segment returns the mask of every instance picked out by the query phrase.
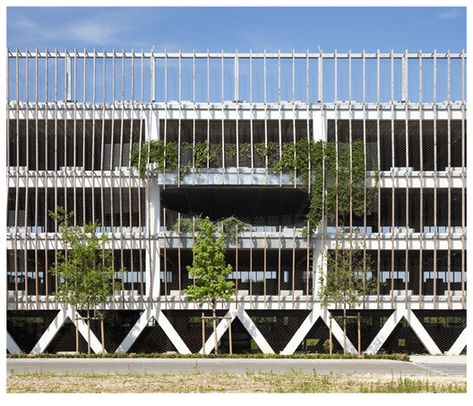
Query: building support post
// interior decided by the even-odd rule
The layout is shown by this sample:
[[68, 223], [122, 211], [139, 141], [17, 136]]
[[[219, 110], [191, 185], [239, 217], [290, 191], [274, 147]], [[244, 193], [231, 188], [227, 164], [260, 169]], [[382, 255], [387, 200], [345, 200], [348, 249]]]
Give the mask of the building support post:
[[[160, 231], [161, 221], [160, 186], [157, 182], [156, 177], [149, 176], [147, 191], [147, 225], [148, 231], [147, 236], [149, 240], [146, 246], [147, 269], [146, 276], [146, 297], [152, 300], [160, 297], [160, 253], [158, 236]], [[149, 118], [150, 140], [154, 140], [159, 139], [159, 120], [157, 111], [151, 111]]]
[[149, 209], [147, 222], [149, 240], [147, 245], [146, 254], [147, 261], [148, 263], [146, 275], [146, 296], [149, 299], [157, 299], [160, 295], [160, 255], [158, 235], [160, 228], [160, 188], [156, 181], [150, 179], [148, 190], [148, 197]]

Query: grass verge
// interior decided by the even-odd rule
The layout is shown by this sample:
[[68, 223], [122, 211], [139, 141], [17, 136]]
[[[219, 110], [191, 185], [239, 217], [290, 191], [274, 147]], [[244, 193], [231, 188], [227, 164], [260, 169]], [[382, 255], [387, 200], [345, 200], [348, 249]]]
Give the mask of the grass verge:
[[313, 372], [292, 371], [283, 373], [263, 372], [230, 373], [222, 372], [204, 373], [200, 371], [176, 374], [139, 374], [135, 373], [117, 374], [9, 374], [7, 380], [7, 392], [12, 393], [213, 393], [217, 392], [236, 393], [401, 393], [466, 393], [466, 378], [438, 376], [431, 376], [421, 379], [383, 375], [374, 377], [363, 375], [335, 374], [324, 375]]

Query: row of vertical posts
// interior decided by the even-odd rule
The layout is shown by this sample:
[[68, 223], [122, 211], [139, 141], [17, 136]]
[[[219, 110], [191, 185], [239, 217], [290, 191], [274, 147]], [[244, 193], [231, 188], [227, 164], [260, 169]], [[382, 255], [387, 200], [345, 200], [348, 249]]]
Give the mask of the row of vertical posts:
[[[382, 59], [389, 62], [391, 99], [388, 105], [391, 109], [391, 142], [393, 147], [397, 138], [394, 130], [394, 115], [397, 110], [394, 90], [396, 85], [394, 65], [396, 60], [401, 62], [401, 100], [403, 102], [406, 133], [406, 162], [409, 167], [408, 122], [411, 109], [408, 105], [409, 87], [408, 75], [413, 73], [409, 70], [409, 60], [419, 60], [419, 114], [420, 114], [420, 143], [424, 142], [422, 134], [423, 101], [423, 65], [427, 59], [433, 62], [433, 104], [432, 107], [434, 116], [434, 160], [437, 160], [438, 75], [437, 60], [447, 61], [447, 111], [449, 124], [448, 127], [448, 151], [447, 151], [450, 168], [451, 155], [451, 117], [453, 113], [452, 101], [451, 60], [454, 59], [461, 62], [461, 116], [462, 116], [462, 138], [466, 137], [465, 56], [464, 52], [439, 54], [437, 52], [426, 54], [420, 52], [414, 55], [407, 52], [389, 54], [376, 53], [223, 53], [26, 52], [9, 51], [8, 84], [10, 85], [8, 102], [10, 117], [16, 121], [16, 146], [23, 142], [20, 132], [20, 117], [26, 117], [29, 122], [35, 120], [34, 132], [37, 140], [39, 135], [39, 121], [44, 114], [46, 132], [48, 132], [48, 121], [54, 121], [55, 133], [46, 135], [55, 137], [55, 158], [60, 153], [57, 149], [57, 139], [60, 135], [58, 131], [58, 122], [64, 120], [64, 127], [66, 132], [71, 123], [65, 118], [72, 117], [74, 140], [81, 134], [76, 134], [76, 122], [82, 120], [83, 155], [86, 154], [86, 116], [92, 120], [92, 143], [95, 142], [96, 124], [101, 118], [104, 127], [104, 120], [108, 113], [112, 118], [112, 128], [120, 123], [120, 161], [122, 161], [124, 140], [123, 123], [126, 117], [131, 117], [130, 145], [133, 143], [133, 127], [139, 125], [139, 145], [143, 139], [149, 137], [150, 131], [145, 131], [143, 119], [149, 126], [151, 114], [164, 118], [164, 142], [166, 142], [166, 131], [168, 117], [173, 114], [169, 97], [170, 60], [178, 62], [178, 115], [180, 119], [187, 112], [187, 104], [182, 102], [183, 78], [182, 60], [191, 58], [193, 62], [192, 93], [194, 96], [191, 104], [194, 114], [201, 107], [196, 104], [205, 100], [199, 100], [195, 91], [197, 75], [195, 72], [196, 58], [207, 61], [207, 137], [208, 141], [212, 136], [210, 132], [210, 119], [217, 109], [211, 103], [211, 86], [216, 85], [211, 77], [211, 60], [221, 60], [221, 104], [222, 130], [224, 127], [223, 117], [229, 117], [230, 111], [236, 111], [236, 128], [240, 119], [240, 103], [227, 104], [225, 99], [225, 87], [229, 82], [225, 80], [225, 60], [234, 59], [233, 96], [237, 102], [241, 94], [241, 60], [248, 59], [250, 63], [250, 83], [249, 84], [251, 117], [250, 120], [254, 119], [258, 98], [253, 94], [253, 60], [263, 60], [263, 108], [266, 122], [274, 113], [269, 105], [268, 86], [274, 86], [274, 83], [270, 83], [266, 67], [269, 62], [277, 64], [277, 106], [279, 120], [279, 157], [282, 154], [281, 117], [289, 108], [282, 106], [281, 65], [283, 61], [292, 61], [292, 111], [294, 143], [296, 142], [295, 128], [296, 112], [300, 104], [305, 108], [307, 127], [310, 128], [310, 116], [314, 109], [320, 109], [323, 115], [334, 111], [336, 134], [335, 136], [338, 142], [337, 123], [340, 111], [344, 107], [338, 99], [339, 84], [338, 60], [347, 59], [349, 64], [349, 139], [352, 140], [352, 106], [361, 102], [352, 95], [352, 64], [354, 60], [362, 62], [362, 107], [366, 115], [366, 60], [376, 60], [378, 168], [380, 166], [380, 127], [381, 109], [385, 107], [381, 99], [380, 80], [380, 64]], [[34, 151], [36, 168], [28, 168], [23, 176], [19, 165], [20, 148], [16, 152], [16, 168], [10, 168], [9, 179], [15, 179], [15, 224], [12, 227], [14, 230], [12, 239], [15, 296], [18, 302], [18, 261], [22, 261], [25, 272], [25, 291], [28, 291], [28, 283], [35, 283], [34, 305], [38, 307], [40, 276], [38, 271], [39, 244], [44, 239], [39, 233], [31, 233], [21, 231], [18, 218], [21, 210], [19, 207], [20, 182], [30, 185], [30, 180], [33, 181], [35, 197], [34, 209], [25, 204], [23, 224], [27, 226], [30, 210], [35, 210], [35, 228], [38, 223], [39, 191], [43, 180], [47, 184], [52, 178], [54, 201], [58, 201], [59, 192], [63, 183], [64, 195], [68, 189], [67, 187], [68, 176], [65, 171], [46, 171], [42, 175], [38, 168], [39, 159], [38, 141]], [[83, 191], [83, 208], [91, 204], [94, 212], [94, 187], [96, 178], [104, 185], [107, 176], [111, 185], [118, 176], [121, 185], [129, 185], [125, 187], [120, 186], [121, 191], [129, 196], [128, 212], [132, 215], [132, 184], [136, 181], [136, 174], [126, 168], [129, 157], [121, 162], [117, 171], [92, 171], [90, 175], [75, 166], [72, 174], [74, 194], [80, 187]], [[296, 103], [296, 60], [306, 60], [306, 104]], [[123, 265], [125, 261], [123, 246], [125, 230], [123, 224], [115, 224], [112, 215], [112, 229], [118, 228], [118, 233], [111, 233], [111, 245], [114, 256], [118, 256]], [[324, 71], [327, 72], [327, 61], [334, 61], [334, 106], [325, 103], [324, 90], [326, 95], [329, 84], [326, 79], [324, 84]], [[146, 238], [141, 231], [145, 224], [146, 213], [141, 212], [141, 204], [139, 204], [139, 232], [135, 234], [138, 238], [140, 252], [145, 249], [146, 242], [149, 242], [152, 237], [150, 234]], [[461, 302], [465, 302], [466, 242], [464, 234], [462, 236]], [[132, 296], [135, 294], [135, 283], [140, 285], [141, 296], [144, 294], [144, 264], [140, 254], [140, 269], [135, 271], [141, 275], [130, 279]], [[47, 285], [49, 280], [47, 276], [48, 261], [48, 249], [55, 249], [58, 246], [58, 237], [54, 232], [51, 239], [45, 238], [45, 265], [46, 275], [43, 277]], [[18, 257], [19, 244], [26, 248], [31, 236], [35, 239], [33, 266], [28, 258], [28, 252], [23, 248], [22, 258]], [[394, 234], [391, 234], [391, 283], [395, 283]], [[157, 80], [156, 61], [164, 62], [164, 84]], [[465, 218], [466, 190], [462, 187], [462, 228], [464, 231], [466, 226]], [[141, 61], [139, 77], [140, 97], [135, 92], [136, 61]], [[464, 143], [462, 142], [462, 180], [465, 185], [465, 167], [466, 167]], [[86, 201], [86, 182], [91, 179], [92, 201]], [[437, 280], [436, 250], [434, 250], [433, 275], [435, 293]], [[117, 208], [123, 214], [122, 200], [113, 203], [113, 193], [110, 193], [110, 205]], [[313, 105], [311, 83], [317, 84], [317, 105]], [[435, 244], [438, 246], [438, 240], [445, 237], [437, 233], [437, 216], [434, 216]], [[164, 101], [156, 100], [156, 88], [164, 87]], [[452, 244], [451, 224], [447, 228], [448, 252], [450, 253]], [[135, 102], [145, 99], [145, 87], [150, 86], [149, 97], [152, 104]], [[311, 78], [315, 78], [315, 71], [311, 72], [310, 61], [317, 60], [317, 80], [311, 81]], [[166, 231], [162, 240], [163, 255], [166, 258], [166, 246], [169, 236]], [[30, 125], [26, 126], [26, 151], [29, 151]], [[101, 76], [102, 104], [99, 103], [98, 88], [98, 76]], [[105, 201], [103, 185], [100, 190], [102, 208], [109, 203]], [[423, 278], [422, 247], [420, 250], [420, 279]], [[394, 195], [395, 187], [392, 187], [393, 229], [396, 226], [394, 219]], [[448, 194], [448, 219], [452, 208], [451, 194]], [[378, 232], [378, 259], [381, 255], [381, 237]], [[434, 190], [440, 177], [436, 170], [434, 173]], [[111, 61], [111, 83], [105, 80], [110, 73], [107, 61]], [[28, 202], [28, 195], [33, 192], [27, 187], [25, 189], [25, 202]], [[222, 155], [225, 154], [225, 138], [222, 131]], [[434, 192], [434, 213], [439, 209], [436, 196]], [[127, 84], [126, 72], [129, 63], [131, 77]], [[379, 296], [379, 282], [383, 279], [378, 265], [378, 293]], [[100, 75], [97, 68], [98, 61], [102, 61], [102, 74]], [[448, 255], [448, 282], [450, 281], [450, 255]], [[366, 124], [362, 132], [366, 150]], [[420, 180], [423, 185], [424, 175], [421, 162]], [[405, 290], [407, 294], [409, 278], [405, 275]], [[268, 144], [267, 125], [265, 125], [265, 145]], [[237, 168], [239, 166], [238, 137], [237, 137]], [[406, 247], [405, 261], [407, 270], [409, 266]], [[74, 201], [74, 207], [66, 207], [67, 210], [77, 209], [77, 202]], [[82, 83], [82, 104], [78, 89]], [[115, 99], [116, 90], [121, 93], [121, 99]], [[409, 207], [409, 193], [406, 193], [406, 207]], [[162, 224], [166, 230], [166, 209]], [[395, 173], [391, 172], [391, 180], [394, 186]], [[149, 61], [149, 76], [144, 71]], [[406, 171], [406, 183], [409, 189], [409, 176]], [[394, 167], [394, 147], [392, 149], [392, 166]], [[178, 144], [182, 136], [179, 125]], [[254, 162], [253, 149], [251, 149], [251, 162]], [[21, 83], [21, 75], [29, 79]], [[89, 84], [92, 83], [92, 93], [89, 95]], [[55, 97], [48, 97], [52, 88]], [[293, 232], [293, 241], [300, 236]], [[67, 139], [63, 154], [67, 154]], [[279, 260], [278, 273], [281, 274], [281, 264]], [[31, 99], [31, 89], [34, 88], [34, 97]], [[49, 190], [47, 187], [45, 191], [47, 201]], [[293, 266], [292, 280], [296, 277]], [[104, 211], [100, 220], [104, 224]], [[407, 229], [409, 211], [406, 212]], [[284, 238], [279, 230], [280, 242]], [[309, 271], [307, 274], [307, 287], [309, 283]], [[112, 142], [110, 154], [114, 154]], [[105, 146], [102, 143], [102, 159]], [[350, 215], [350, 227], [354, 221]], [[410, 237], [406, 235], [406, 246]], [[131, 250], [132, 265], [134, 252]], [[46, 103], [43, 107], [40, 103], [44, 100]], [[366, 229], [366, 215], [363, 221]], [[166, 259], [163, 262], [164, 269], [167, 263]], [[450, 193], [451, 182], [447, 185]], [[311, 269], [307, 260], [307, 270]], [[394, 292], [394, 285], [391, 286], [391, 292]], [[265, 261], [267, 247], [264, 249]], [[84, 102], [93, 102], [88, 106]], [[265, 241], [268, 235], [265, 229]], [[168, 277], [165, 269], [164, 278]], [[61, 99], [61, 92], [64, 96], [64, 100]], [[122, 291], [125, 281], [122, 280]], [[394, 301], [394, 293], [390, 294]], [[131, 99], [124, 97], [129, 94]], [[250, 125], [251, 133], [254, 126]], [[423, 188], [421, 188], [421, 203]], [[182, 286], [182, 281], [179, 281], [179, 286]], [[47, 304], [49, 295], [46, 294]], [[63, 73], [59, 66], [63, 66]], [[138, 200], [142, 194], [138, 193]], [[421, 233], [421, 240], [425, 238]], [[447, 284], [450, 291], [450, 283]]]

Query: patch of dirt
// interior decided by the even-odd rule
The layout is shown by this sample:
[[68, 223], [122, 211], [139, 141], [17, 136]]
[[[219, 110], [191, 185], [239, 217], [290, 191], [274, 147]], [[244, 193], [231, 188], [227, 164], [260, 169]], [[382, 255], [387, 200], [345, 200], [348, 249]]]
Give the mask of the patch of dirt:
[[246, 373], [242, 374], [218, 372], [210, 373], [195, 372], [178, 374], [99, 374], [93, 375], [79, 374], [75, 375], [37, 374], [19, 374], [7, 375], [7, 392], [14, 393], [203, 393], [216, 392], [239, 393], [331, 393], [384, 392], [466, 392], [466, 377], [456, 376], [430, 376], [423, 378], [396, 378], [391, 375], [326, 375], [299, 372], [281, 373]]

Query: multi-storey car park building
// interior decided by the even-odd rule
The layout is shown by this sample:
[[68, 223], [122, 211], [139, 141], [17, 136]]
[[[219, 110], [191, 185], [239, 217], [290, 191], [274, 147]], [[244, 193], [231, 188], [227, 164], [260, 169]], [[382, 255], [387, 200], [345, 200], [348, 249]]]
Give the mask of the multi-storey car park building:
[[[55, 302], [54, 294], [59, 281], [49, 271], [62, 247], [56, 222], [47, 214], [60, 206], [74, 211], [74, 224], [97, 221], [109, 238], [106, 248], [112, 250], [115, 267], [127, 269], [117, 276], [119, 287], [105, 304], [105, 351], [110, 352], [164, 352], [195, 353], [201, 351], [201, 313], [209, 313], [208, 305], [188, 302], [183, 289], [193, 282], [185, 267], [191, 264], [196, 213], [218, 220], [233, 215], [249, 225], [227, 242], [226, 260], [232, 265], [237, 294], [232, 302], [218, 304], [218, 314], [230, 317], [221, 320], [217, 330], [224, 352], [228, 342], [228, 327], [231, 319], [234, 352], [326, 352], [327, 326], [332, 325], [336, 349], [357, 350], [357, 319], [349, 318], [346, 340], [340, 325], [341, 304], [320, 305], [319, 289], [320, 275], [327, 271], [325, 252], [333, 250], [340, 233], [348, 231], [323, 220], [313, 235], [305, 233], [308, 194], [296, 174], [275, 170], [257, 147], [273, 145], [279, 157], [285, 144], [319, 140], [349, 145], [357, 140], [363, 142], [366, 187], [374, 187], [376, 196], [362, 216], [350, 213], [347, 230], [355, 232], [371, 265], [370, 277], [374, 287], [349, 314], [361, 314], [361, 350], [368, 353], [395, 352], [462, 353], [466, 348], [466, 147], [465, 52], [339, 53], [335, 52], [211, 53], [48, 51], [8, 51], [7, 160], [8, 207], [7, 216], [7, 350], [11, 353], [75, 351], [74, 309]], [[132, 151], [155, 139], [177, 148], [177, 161], [162, 170], [148, 164], [143, 178], [132, 164]], [[93, 324], [90, 342], [93, 351], [101, 352], [100, 328]], [[196, 151], [201, 144], [209, 147], [204, 164], [196, 165]], [[84, 321], [79, 321], [82, 351], [88, 338]], [[212, 329], [207, 327], [206, 353], [213, 349]]]

